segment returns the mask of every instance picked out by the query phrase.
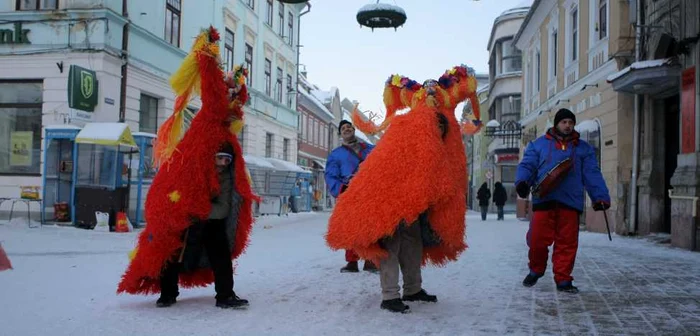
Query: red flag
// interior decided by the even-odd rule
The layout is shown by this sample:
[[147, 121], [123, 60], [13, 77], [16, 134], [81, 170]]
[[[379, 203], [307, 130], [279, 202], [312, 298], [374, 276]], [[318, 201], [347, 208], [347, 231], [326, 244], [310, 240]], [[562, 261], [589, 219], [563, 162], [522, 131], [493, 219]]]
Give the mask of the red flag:
[[8, 270], [9, 269], [13, 269], [10, 261], [8, 257], [1, 244], [0, 245], [0, 271]]

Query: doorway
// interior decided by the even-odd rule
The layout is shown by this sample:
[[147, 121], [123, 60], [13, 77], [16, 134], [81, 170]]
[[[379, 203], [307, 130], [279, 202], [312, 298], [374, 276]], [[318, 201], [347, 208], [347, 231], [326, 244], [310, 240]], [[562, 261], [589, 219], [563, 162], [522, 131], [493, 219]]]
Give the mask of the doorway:
[[66, 203], [69, 207], [71, 204], [71, 195], [73, 188], [73, 154], [74, 142], [70, 139], [52, 139], [47, 145], [45, 188], [46, 198], [44, 201], [45, 206], [50, 206], [60, 203]]
[[664, 220], [659, 228], [659, 232], [664, 233], [671, 233], [671, 200], [668, 194], [668, 190], [672, 188], [671, 180], [678, 164], [678, 155], [680, 151], [680, 115], [679, 96], [676, 95], [666, 99], [663, 101], [664, 108], [665, 125], [664, 171]]

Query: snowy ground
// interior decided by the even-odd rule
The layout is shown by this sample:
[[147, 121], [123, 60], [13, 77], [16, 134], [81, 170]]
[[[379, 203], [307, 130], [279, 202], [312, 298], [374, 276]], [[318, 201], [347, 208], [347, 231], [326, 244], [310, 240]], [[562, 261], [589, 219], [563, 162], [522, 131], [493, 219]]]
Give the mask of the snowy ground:
[[560, 335], [700, 335], [700, 253], [687, 252], [651, 243], [644, 239], [614, 237], [610, 243], [605, 234], [582, 233], [575, 275], [581, 294], [575, 295], [556, 293], [550, 271], [534, 288], [523, 288], [520, 283], [527, 271], [525, 237], [527, 223], [508, 218], [502, 222], [491, 220], [483, 222], [474, 215], [468, 215], [468, 241], [470, 248], [459, 261], [442, 268], [427, 267], [423, 270], [424, 288], [439, 298], [438, 304], [411, 304], [412, 314], [398, 315], [379, 310], [380, 293], [378, 276], [373, 274], [340, 274], [344, 252], [329, 251], [323, 239], [328, 213], [263, 218], [256, 224], [250, 248], [240, 260], [235, 279], [237, 294], [251, 301], [250, 309], [243, 311], [222, 310], [214, 307], [213, 288], [182, 290], [177, 305], [167, 309], [155, 309], [156, 296], [116, 296], [116, 285], [128, 262], [127, 254], [134, 244], [135, 234], [106, 233], [48, 226], [31, 230], [22, 219], [0, 223], [0, 239], [16, 269], [0, 273], [0, 335], [369, 335]]

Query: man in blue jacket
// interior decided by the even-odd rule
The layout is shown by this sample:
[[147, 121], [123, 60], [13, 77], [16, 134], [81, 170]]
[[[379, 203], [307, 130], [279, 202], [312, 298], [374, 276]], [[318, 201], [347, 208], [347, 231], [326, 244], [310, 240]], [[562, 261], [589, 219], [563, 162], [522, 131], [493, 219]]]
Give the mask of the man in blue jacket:
[[574, 265], [578, 246], [579, 216], [583, 212], [584, 200], [584, 187], [593, 202], [593, 210], [604, 211], [610, 207], [610, 196], [599, 167], [594, 147], [579, 138], [579, 134], [573, 129], [576, 122], [575, 116], [569, 109], [561, 109], [555, 115], [554, 126], [544, 135], [529, 144], [517, 169], [516, 180], [516, 191], [521, 198], [527, 198], [530, 191], [530, 187], [544, 179], [549, 171], [567, 159], [572, 161], [572, 166], [559, 183], [545, 195], [535, 193], [532, 200], [533, 215], [527, 237], [529, 249], [529, 273], [523, 281], [523, 286], [530, 287], [535, 285], [538, 279], [544, 275], [548, 258], [549, 246], [555, 244], [552, 258], [555, 283], [559, 291], [577, 294], [578, 290], [572, 283], [573, 279], [571, 275]]
[[[357, 171], [361, 162], [364, 161], [374, 147], [375, 146], [359, 140], [355, 135], [355, 129], [351, 122], [343, 119], [339, 124], [339, 133], [342, 139], [342, 144], [331, 152], [327, 159], [325, 174], [325, 181], [332, 196], [336, 198], [346, 189], [351, 179]], [[347, 264], [345, 267], [341, 268], [341, 272], [359, 272], [358, 264], [359, 258], [355, 252], [351, 250], [346, 250], [345, 256]], [[364, 270], [377, 273], [379, 269], [370, 261], [365, 261]]]

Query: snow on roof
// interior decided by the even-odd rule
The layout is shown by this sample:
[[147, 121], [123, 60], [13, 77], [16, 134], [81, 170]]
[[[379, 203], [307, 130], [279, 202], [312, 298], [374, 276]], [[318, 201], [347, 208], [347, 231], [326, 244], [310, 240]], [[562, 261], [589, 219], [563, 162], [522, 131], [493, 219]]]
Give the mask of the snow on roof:
[[107, 145], [111, 144], [124, 146], [137, 147], [127, 123], [109, 122], [95, 122], [86, 124], [78, 134], [76, 138], [76, 142], [83, 143], [103, 144]]
[[332, 93], [328, 91], [324, 91], [319, 89], [311, 89], [311, 94], [324, 104], [328, 102], [332, 99]]
[[660, 59], [643, 61], [635, 62], [630, 65], [622, 70], [607, 77], [607, 81], [610, 82], [614, 81], [619, 78], [626, 74], [635, 70], [658, 67], [672, 63], [672, 60], [669, 58], [665, 59]]
[[302, 88], [302, 89], [298, 91], [317, 106], [316, 107], [322, 111], [331, 118], [334, 118], [333, 114], [326, 108], [320, 100], [313, 95], [307, 92]]
[[575, 130], [580, 133], [583, 132], [587, 132], [591, 133], [592, 132], [598, 131], [601, 129], [600, 128], [597, 121], [593, 120], [586, 120], [576, 125], [575, 126]]
[[270, 164], [274, 166], [274, 169], [297, 172], [307, 172], [307, 171], [295, 164], [290, 162], [274, 158], [265, 158], [265, 160], [269, 161]]
[[274, 169], [275, 169], [275, 166], [274, 166], [268, 161], [264, 158], [250, 155], [243, 155], [244, 160], [246, 164], [263, 168]]
[[48, 125], [44, 126], [45, 129], [50, 130], [80, 130], [81, 128], [74, 125], [63, 124], [59, 125]]
[[369, 11], [382, 10], [393, 11], [401, 13], [405, 15], [406, 15], [405, 11], [400, 7], [390, 4], [378, 3], [374, 3], [376, 4], [369, 4], [365, 5], [358, 10], [358, 13]]
[[144, 132], [135, 132], [131, 134], [134, 136], [141, 136], [145, 137], [156, 138], [156, 134]]

